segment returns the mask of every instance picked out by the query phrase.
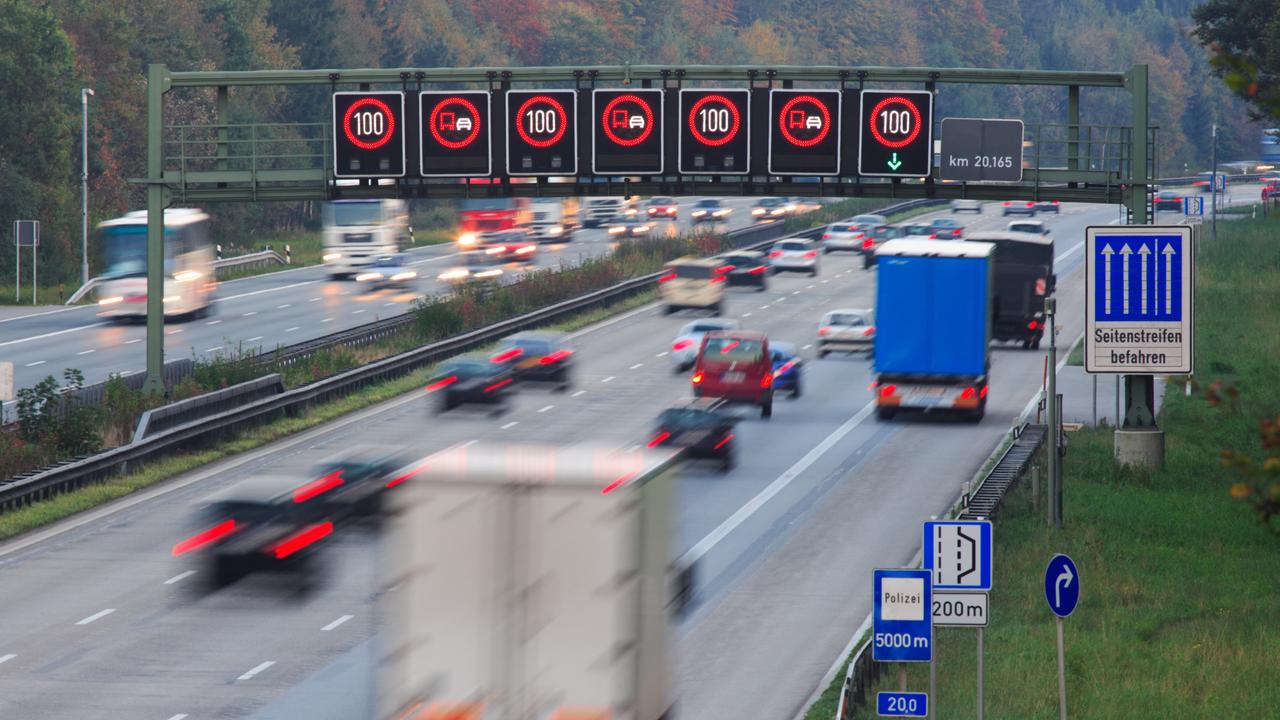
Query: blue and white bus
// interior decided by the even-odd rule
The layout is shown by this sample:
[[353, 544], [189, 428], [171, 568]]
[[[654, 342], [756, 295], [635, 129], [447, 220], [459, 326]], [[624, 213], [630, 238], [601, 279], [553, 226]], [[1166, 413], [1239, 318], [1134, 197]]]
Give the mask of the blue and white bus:
[[[209, 234], [209, 216], [199, 209], [167, 209], [164, 213], [164, 313], [166, 317], [202, 317], [208, 314], [213, 304], [216, 286], [214, 262], [215, 252]], [[99, 278], [98, 296], [99, 316], [120, 320], [145, 319], [148, 293], [146, 258], [147, 234], [147, 211], [136, 211], [98, 225], [97, 231], [107, 268]]]

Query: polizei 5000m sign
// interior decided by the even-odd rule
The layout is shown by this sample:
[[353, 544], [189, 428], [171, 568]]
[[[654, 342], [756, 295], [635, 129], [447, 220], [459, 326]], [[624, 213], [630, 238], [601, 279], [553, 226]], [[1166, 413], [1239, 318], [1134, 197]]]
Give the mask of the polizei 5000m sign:
[[1187, 374], [1193, 372], [1193, 232], [1190, 226], [1100, 226], [1086, 229], [1086, 303], [1085, 366], [1089, 373], [1150, 374]]

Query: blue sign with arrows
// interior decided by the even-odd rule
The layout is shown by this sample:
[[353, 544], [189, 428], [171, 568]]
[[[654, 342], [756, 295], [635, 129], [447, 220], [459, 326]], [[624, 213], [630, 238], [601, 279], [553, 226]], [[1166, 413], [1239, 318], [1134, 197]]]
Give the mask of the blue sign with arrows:
[[1049, 562], [1046, 569], [1044, 579], [1045, 596], [1051, 610], [1060, 617], [1066, 617], [1072, 614], [1078, 603], [1080, 594], [1080, 585], [1079, 572], [1071, 558], [1063, 554], [1057, 554]]
[[1156, 321], [1161, 322], [1177, 322], [1182, 320], [1182, 286], [1185, 279], [1182, 272], [1182, 255], [1186, 250], [1182, 237], [1174, 235], [1140, 235], [1130, 234], [1110, 236], [1099, 233], [1094, 246], [1094, 322]]

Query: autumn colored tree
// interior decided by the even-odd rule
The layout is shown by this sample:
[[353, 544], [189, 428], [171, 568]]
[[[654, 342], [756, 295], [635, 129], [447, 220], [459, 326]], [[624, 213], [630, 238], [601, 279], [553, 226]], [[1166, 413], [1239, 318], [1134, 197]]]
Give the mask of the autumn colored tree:
[[1212, 54], [1214, 67], [1234, 93], [1248, 101], [1256, 116], [1280, 119], [1280, 55], [1275, 51], [1280, 45], [1280, 0], [1210, 0], [1194, 10], [1195, 34]]

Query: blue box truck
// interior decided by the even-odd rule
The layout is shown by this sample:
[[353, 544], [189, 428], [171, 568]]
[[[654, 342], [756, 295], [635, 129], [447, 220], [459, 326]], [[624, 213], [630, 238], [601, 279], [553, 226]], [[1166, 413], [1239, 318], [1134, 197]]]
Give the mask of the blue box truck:
[[956, 412], [975, 422], [982, 418], [986, 405], [993, 317], [994, 257], [995, 247], [992, 243], [899, 239], [886, 242], [877, 249], [877, 275], [876, 340], [874, 354], [876, 404], [880, 419], [892, 419], [900, 409]]

